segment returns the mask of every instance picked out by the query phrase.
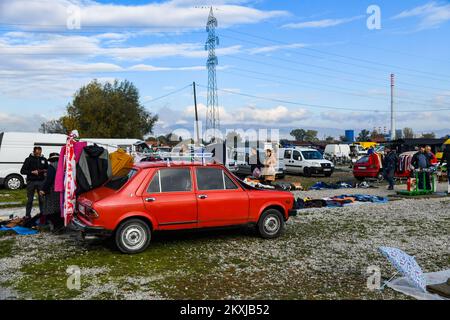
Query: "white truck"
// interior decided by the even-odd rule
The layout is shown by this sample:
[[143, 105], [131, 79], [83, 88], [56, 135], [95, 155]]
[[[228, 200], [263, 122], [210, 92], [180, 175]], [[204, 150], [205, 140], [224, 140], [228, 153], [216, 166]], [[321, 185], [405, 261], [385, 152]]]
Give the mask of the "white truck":
[[[25, 176], [21, 175], [20, 171], [24, 161], [33, 151], [33, 147], [38, 146], [42, 147], [42, 153], [46, 158], [51, 153], [55, 152], [59, 154], [62, 146], [66, 143], [67, 136], [63, 134], [48, 134], [24, 132], [0, 132], [0, 185], [13, 190], [22, 188], [25, 184]], [[119, 147], [131, 151], [133, 150], [133, 145], [138, 139], [107, 139], [88, 138], [80, 140], [86, 141], [90, 144], [96, 143], [103, 147], [107, 148], [109, 152], [113, 152]]]
[[283, 155], [285, 166], [286, 173], [297, 174], [302, 174], [307, 177], [311, 176], [313, 174], [323, 174], [328, 177], [332, 175], [335, 167], [331, 161], [325, 160], [320, 152], [312, 148], [294, 147], [286, 148], [280, 149], [280, 151]]

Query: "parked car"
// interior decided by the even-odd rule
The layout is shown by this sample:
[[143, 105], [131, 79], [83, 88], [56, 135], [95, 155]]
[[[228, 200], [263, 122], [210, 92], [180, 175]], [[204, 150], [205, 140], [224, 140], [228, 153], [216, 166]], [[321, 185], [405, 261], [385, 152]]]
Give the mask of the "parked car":
[[262, 238], [274, 238], [280, 236], [289, 217], [295, 215], [296, 211], [292, 209], [294, 204], [294, 197], [290, 192], [270, 190], [262, 190], [251, 187], [239, 180], [221, 164], [207, 164], [184, 162], [142, 162], [134, 166], [128, 176], [107, 182], [104, 186], [79, 195], [75, 215], [70, 225], [72, 229], [79, 231], [85, 236], [113, 236], [118, 249], [124, 253], [139, 253], [147, 248], [154, 232], [162, 230], [174, 230], [243, 225], [255, 225]]
[[379, 181], [383, 180], [382, 169], [382, 160], [380, 154], [375, 153], [368, 155], [364, 156], [358, 160], [356, 162], [353, 167], [353, 173], [354, 177], [358, 180], [370, 179], [375, 180], [379, 180]]
[[325, 146], [324, 155], [331, 158], [349, 158], [350, 154], [350, 146], [347, 144], [329, 144]]
[[[13, 190], [19, 189], [25, 186], [25, 176], [21, 175], [20, 171], [24, 161], [32, 152], [34, 146], [42, 146], [42, 154], [47, 158], [51, 152], [59, 153], [66, 142], [67, 136], [63, 134], [49, 134], [20, 132], [0, 132], [0, 186]], [[111, 152], [116, 150], [117, 146], [131, 150], [132, 146], [136, 139], [107, 139], [88, 138], [80, 140], [86, 141], [90, 144], [97, 143], [106, 148]]]
[[281, 154], [283, 154], [286, 169], [286, 173], [298, 174], [302, 174], [308, 177], [314, 174], [323, 174], [328, 177], [331, 176], [334, 170], [334, 164], [330, 161], [324, 159], [322, 154], [318, 151], [311, 148], [294, 147], [290, 148], [280, 149]]

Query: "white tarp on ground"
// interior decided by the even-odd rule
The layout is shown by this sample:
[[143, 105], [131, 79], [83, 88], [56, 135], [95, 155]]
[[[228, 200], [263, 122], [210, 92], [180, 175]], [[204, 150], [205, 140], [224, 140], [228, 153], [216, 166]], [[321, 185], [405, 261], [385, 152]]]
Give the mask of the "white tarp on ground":
[[[387, 286], [397, 291], [420, 300], [449, 300], [445, 298], [436, 294], [432, 294], [427, 292], [422, 291], [416, 287], [409, 281], [405, 277], [401, 277], [395, 279], [387, 284]], [[441, 271], [429, 273], [424, 273], [426, 285], [445, 283], [450, 276], [450, 269]]]

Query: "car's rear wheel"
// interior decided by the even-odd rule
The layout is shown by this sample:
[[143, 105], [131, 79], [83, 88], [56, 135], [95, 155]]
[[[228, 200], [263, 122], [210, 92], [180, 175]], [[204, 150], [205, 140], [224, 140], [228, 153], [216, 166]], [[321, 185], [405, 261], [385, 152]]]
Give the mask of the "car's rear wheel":
[[6, 178], [4, 182], [4, 186], [8, 189], [12, 190], [16, 190], [20, 189], [24, 187], [24, 181], [22, 177], [22, 176], [14, 174], [7, 177]]
[[330, 172], [328, 172], [324, 174], [325, 177], [329, 177], [333, 174]]
[[130, 254], [139, 253], [145, 250], [149, 246], [151, 239], [151, 230], [147, 223], [139, 219], [130, 219], [122, 223], [118, 228], [115, 235], [115, 241], [118, 248], [121, 252]]
[[260, 236], [267, 239], [275, 238], [281, 235], [284, 229], [285, 225], [284, 219], [282, 215], [278, 210], [274, 209], [269, 209], [264, 212], [259, 219], [257, 227], [259, 232]]

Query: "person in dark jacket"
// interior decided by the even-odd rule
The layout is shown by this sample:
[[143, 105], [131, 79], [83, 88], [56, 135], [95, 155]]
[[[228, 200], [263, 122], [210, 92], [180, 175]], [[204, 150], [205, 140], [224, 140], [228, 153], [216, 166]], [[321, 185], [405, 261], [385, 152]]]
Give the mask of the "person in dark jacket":
[[427, 169], [431, 166], [430, 159], [425, 150], [425, 146], [421, 146], [418, 152], [413, 155], [412, 159], [411, 164], [415, 169], [419, 171], [418, 180], [418, 188], [422, 190], [426, 189], [427, 190], [431, 190], [431, 182], [430, 173], [426, 172], [424, 178], [424, 174], [420, 171]]
[[[42, 188], [42, 187], [48, 167], [48, 163], [46, 158], [42, 156], [42, 148], [38, 146], [33, 148], [33, 153], [25, 160], [21, 169], [21, 174], [26, 175], [27, 189], [26, 217], [31, 218], [31, 211], [33, 204], [34, 195], [36, 191], [39, 192]], [[43, 211], [43, 201], [42, 197], [38, 193], [38, 197], [40, 212], [41, 214]]]
[[445, 145], [445, 149], [444, 149], [442, 158], [441, 158], [440, 163], [441, 167], [445, 162], [446, 164], [447, 169], [448, 185], [448, 193], [450, 196], [450, 171], [449, 173], [450, 165], [450, 144], [446, 144], [448, 145]]
[[64, 222], [61, 216], [60, 211], [60, 193], [55, 191], [54, 188], [57, 166], [58, 168], [59, 154], [57, 153], [50, 153], [48, 160], [49, 164], [46, 177], [43, 184], [42, 189], [39, 193], [44, 197], [44, 207], [43, 214], [45, 217], [52, 225], [54, 230], [57, 231], [64, 226]]
[[389, 147], [385, 147], [385, 156], [383, 162], [383, 174], [384, 178], [388, 181], [389, 185], [388, 190], [393, 190], [394, 188], [394, 176], [398, 161], [398, 157], [395, 150], [393, 150]]

